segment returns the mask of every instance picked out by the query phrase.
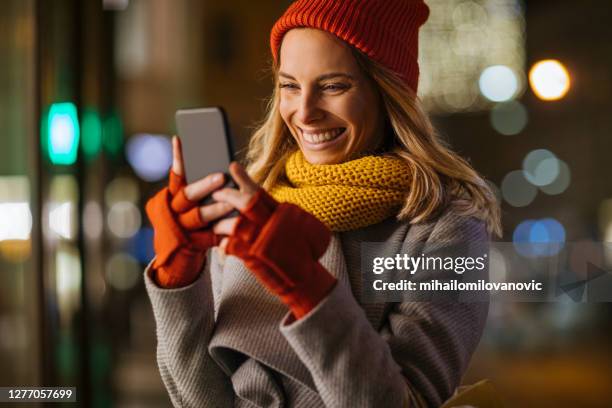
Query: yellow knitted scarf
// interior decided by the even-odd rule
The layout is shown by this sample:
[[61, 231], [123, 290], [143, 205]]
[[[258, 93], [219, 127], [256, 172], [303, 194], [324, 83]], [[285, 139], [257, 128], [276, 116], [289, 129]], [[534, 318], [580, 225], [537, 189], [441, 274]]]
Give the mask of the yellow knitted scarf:
[[333, 231], [348, 231], [375, 224], [397, 213], [402, 206], [409, 188], [409, 176], [407, 166], [400, 160], [396, 158], [377, 156], [367, 156], [339, 164], [329, 165], [312, 165], [306, 161], [301, 151], [297, 151], [289, 157], [285, 166], [286, 177], [290, 183], [279, 183], [270, 188], [270, 193], [277, 201], [294, 203], [314, 215]]

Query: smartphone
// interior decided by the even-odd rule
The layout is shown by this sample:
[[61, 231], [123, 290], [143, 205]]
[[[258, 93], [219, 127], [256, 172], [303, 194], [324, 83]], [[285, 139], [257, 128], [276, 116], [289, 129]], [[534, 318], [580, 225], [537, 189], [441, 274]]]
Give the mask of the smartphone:
[[[226, 114], [222, 107], [207, 107], [209, 108], [183, 109], [177, 111], [175, 117], [178, 134], [181, 140], [184, 168], [187, 183], [191, 183], [210, 174], [219, 172], [224, 173], [226, 182], [224, 187], [236, 187], [235, 182], [231, 178], [228, 171], [229, 165], [234, 159], [234, 151]], [[208, 204], [215, 201], [209, 196], [203, 200], [201, 204]]]

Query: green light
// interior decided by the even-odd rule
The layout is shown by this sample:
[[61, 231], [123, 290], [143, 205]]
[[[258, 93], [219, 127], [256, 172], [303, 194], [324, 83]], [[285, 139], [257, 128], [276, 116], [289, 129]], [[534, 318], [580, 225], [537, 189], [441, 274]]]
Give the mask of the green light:
[[80, 132], [76, 106], [72, 103], [66, 102], [52, 104], [47, 115], [47, 129], [46, 133], [48, 140], [45, 144], [48, 151], [49, 158], [53, 164], [60, 165], [72, 165], [76, 162]]
[[64, 330], [59, 335], [55, 349], [55, 358], [59, 374], [67, 382], [72, 381], [77, 373], [78, 367], [77, 368], [78, 358], [78, 344], [76, 344], [72, 334], [68, 331]]
[[117, 112], [112, 112], [105, 120], [103, 126], [103, 144], [105, 149], [109, 156], [116, 158], [121, 152], [123, 145], [123, 128], [121, 120]]
[[85, 109], [82, 120], [82, 140], [81, 147], [85, 157], [89, 160], [93, 159], [97, 156], [101, 149], [102, 141], [102, 125], [99, 115], [95, 109]]

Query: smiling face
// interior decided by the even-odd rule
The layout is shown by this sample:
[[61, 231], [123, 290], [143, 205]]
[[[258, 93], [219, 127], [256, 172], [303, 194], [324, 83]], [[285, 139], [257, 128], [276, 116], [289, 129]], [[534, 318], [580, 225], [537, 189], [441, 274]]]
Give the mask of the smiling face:
[[280, 114], [307, 160], [310, 164], [337, 164], [357, 157], [362, 153], [376, 149], [383, 140], [383, 123], [378, 94], [373, 85], [362, 72], [347, 45], [333, 35], [323, 31], [309, 28], [291, 29], [284, 37], [280, 52], [280, 67], [278, 75], [278, 81], [280, 89]]

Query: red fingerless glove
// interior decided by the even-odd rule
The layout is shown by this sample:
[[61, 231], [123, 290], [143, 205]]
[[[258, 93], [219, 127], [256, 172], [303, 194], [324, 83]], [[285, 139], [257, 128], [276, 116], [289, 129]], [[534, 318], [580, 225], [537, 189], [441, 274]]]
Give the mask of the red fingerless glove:
[[226, 253], [238, 256], [265, 286], [288, 306], [297, 320], [313, 309], [334, 287], [336, 280], [318, 261], [325, 251], [331, 239], [331, 231], [314, 216], [295, 205], [287, 203], [280, 204], [262, 189], [256, 193], [240, 216], [233, 234], [230, 238], [226, 249]]
[[185, 179], [171, 171], [169, 179], [169, 186], [161, 190], [146, 203], [146, 211], [154, 230], [154, 247], [156, 258], [152, 266], [154, 271], [154, 279], [159, 286], [166, 288], [174, 288], [188, 285], [195, 281], [203, 266], [207, 250], [219, 243], [219, 237], [209, 228], [205, 229], [206, 224], [202, 219], [197, 203], [189, 200], [184, 193]]

